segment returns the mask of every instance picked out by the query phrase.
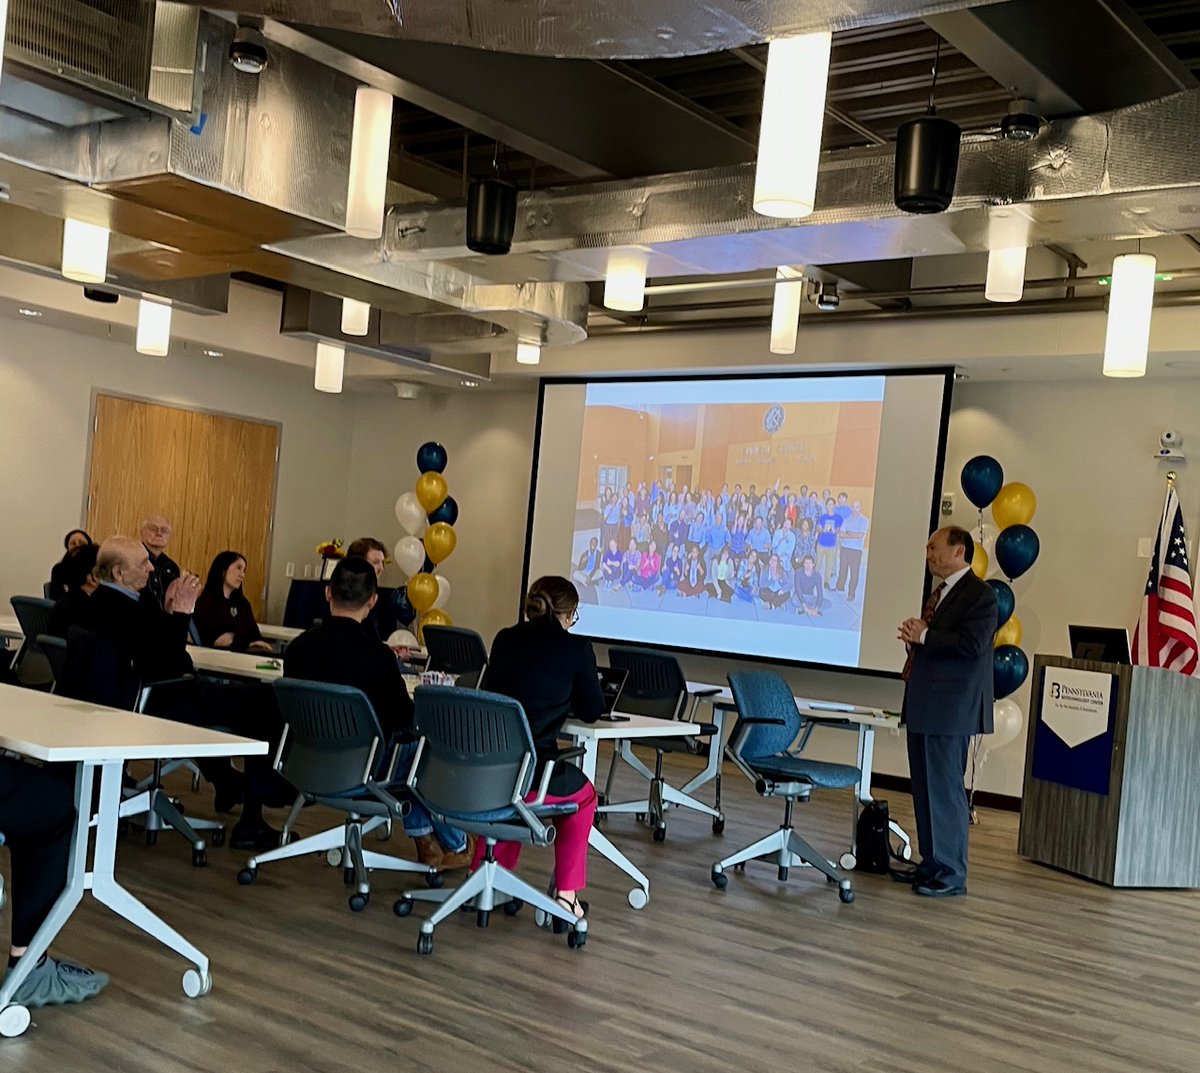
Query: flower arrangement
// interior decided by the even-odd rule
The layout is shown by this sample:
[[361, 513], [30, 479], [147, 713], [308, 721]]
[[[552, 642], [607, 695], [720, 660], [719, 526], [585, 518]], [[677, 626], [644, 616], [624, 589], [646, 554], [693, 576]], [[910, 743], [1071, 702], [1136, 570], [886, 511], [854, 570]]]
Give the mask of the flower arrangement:
[[316, 549], [317, 553], [325, 560], [341, 559], [345, 557], [344, 542], [340, 539], [333, 539], [320, 543]]

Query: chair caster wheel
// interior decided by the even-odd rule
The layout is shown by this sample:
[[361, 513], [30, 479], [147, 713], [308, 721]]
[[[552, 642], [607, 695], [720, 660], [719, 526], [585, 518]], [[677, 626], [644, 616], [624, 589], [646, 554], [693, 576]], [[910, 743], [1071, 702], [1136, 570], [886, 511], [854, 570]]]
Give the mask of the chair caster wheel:
[[653, 840], [660, 843], [664, 842], [666, 838], [666, 823], [656, 826], [653, 832]]
[[712, 819], [712, 830], [713, 834], [722, 834], [725, 828], [725, 817], [722, 815]]
[[582, 948], [586, 944], [587, 938], [587, 931], [571, 930], [567, 936], [567, 944], [569, 948], [574, 950]]
[[188, 998], [195, 999], [207, 995], [212, 989], [212, 978], [210, 973], [202, 973], [195, 969], [189, 969], [184, 974], [182, 980], [183, 991]]
[[212, 831], [210, 835], [211, 844], [215, 847], [219, 847], [224, 846], [226, 839], [226, 830], [222, 827]]
[[431, 955], [433, 947], [433, 935], [420, 934], [418, 938], [417, 945], [417, 953], [420, 955]]
[[434, 889], [441, 889], [444, 885], [445, 880], [443, 874], [437, 871], [426, 873], [425, 880], [428, 887]]
[[256, 880], [257, 872], [256, 868], [246, 867], [237, 872], [237, 883], [244, 886], [253, 884]]
[[855, 854], [848, 851], [841, 855], [838, 862], [840, 868], [847, 871], [854, 870], [857, 863], [857, 859]]
[[842, 903], [847, 904], [853, 903], [855, 899], [855, 892], [850, 886], [839, 887], [839, 897]]
[[513, 917], [517, 915], [523, 907], [525, 903], [520, 899], [514, 898], [504, 904], [503, 909], [504, 914], [509, 917]]
[[723, 871], [713, 868], [710, 875], [711, 880], [716, 888], [722, 890], [726, 889], [728, 882], [728, 878]]
[[343, 881], [344, 885], [351, 886], [355, 885], [355, 873], [353, 867], [343, 867]]
[[648, 904], [649, 898], [648, 891], [639, 886], [631, 889], [627, 895], [627, 902], [634, 910], [641, 910]]
[[0, 1037], [9, 1038], [15, 1038], [21, 1036], [28, 1028], [31, 1022], [31, 1014], [26, 1007], [18, 1005], [9, 1005], [0, 1012]]
[[193, 849], [192, 858], [192, 863], [194, 867], [206, 867], [208, 863], [206, 849], [203, 848], [199, 849]]
[[393, 903], [393, 911], [395, 915], [402, 918], [411, 915], [413, 910], [414, 904], [412, 898], [402, 897]]
[[343, 851], [341, 848], [332, 848], [326, 852], [325, 856], [328, 863], [331, 867], [338, 867], [342, 865]]
[[477, 927], [482, 928], [487, 928], [490, 920], [490, 911], [486, 910], [479, 910], [477, 913]]
[[355, 893], [348, 900], [349, 907], [352, 911], [357, 913], [363, 911], [369, 903], [369, 894]]

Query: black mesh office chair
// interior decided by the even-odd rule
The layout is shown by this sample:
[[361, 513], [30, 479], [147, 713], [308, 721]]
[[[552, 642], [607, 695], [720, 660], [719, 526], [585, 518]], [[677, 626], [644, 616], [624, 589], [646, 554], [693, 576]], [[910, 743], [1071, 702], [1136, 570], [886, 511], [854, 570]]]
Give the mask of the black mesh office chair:
[[428, 626], [422, 632], [423, 641], [428, 653], [427, 671], [442, 671], [457, 676], [456, 685], [462, 688], [473, 688], [480, 682], [488, 661], [488, 653], [482, 637], [475, 631], [459, 627], [441, 626]]
[[48, 690], [53, 683], [53, 675], [44, 655], [37, 649], [36, 638], [48, 632], [49, 620], [54, 604], [51, 600], [27, 596], [12, 596], [10, 602], [24, 636], [23, 641], [12, 664], [12, 670], [20, 684], [27, 687]]
[[[568, 929], [568, 944], [573, 950], [586, 944], [587, 922], [494, 861], [496, 841], [518, 841], [528, 845], [550, 846], [556, 831], [546, 820], [576, 812], [577, 804], [545, 804], [544, 799], [555, 762], [564, 762], [583, 750], [567, 750], [537, 774], [535, 748], [523, 708], [516, 700], [498, 694], [452, 687], [419, 687], [414, 695], [416, 727], [422, 736], [407, 785], [434, 816], [485, 839], [485, 857], [463, 885], [454, 890], [406, 892], [393, 906], [397, 916], [409, 916], [416, 900], [440, 902], [440, 907], [421, 924], [418, 954], [432, 953], [434, 929], [460, 908], [475, 908], [479, 927], [487, 927], [491, 911], [500, 903], [506, 915], [514, 915], [526, 902], [555, 922], [555, 932]], [[537, 796], [526, 801], [537, 776]]]
[[[653, 772], [636, 756], [630, 741], [620, 740], [615, 743], [600, 813], [634, 813], [639, 818], [646, 816], [653, 827], [656, 842], [666, 838], [666, 807], [673, 806], [689, 808], [711, 816], [714, 834], [724, 830], [724, 821], [720, 799], [720, 743], [717, 724], [701, 723], [695, 737], [638, 738], [635, 744], [655, 750]], [[682, 669], [674, 656], [654, 651], [634, 648], [609, 648], [609, 662], [613, 668], [627, 671], [627, 677], [618, 705], [620, 712], [670, 720], [694, 720], [697, 703], [689, 694]], [[716, 750], [716, 760], [681, 787], [674, 787], [663, 778], [664, 754], [696, 751], [696, 741], [707, 739], [711, 750]], [[647, 798], [612, 804], [612, 786], [618, 758], [623, 761], [649, 781]], [[710, 780], [715, 780], [715, 799], [712, 807], [693, 796], [693, 791]]]
[[771, 672], [740, 672], [728, 675], [739, 718], [728, 743], [728, 753], [763, 798], [783, 797], [785, 804], [783, 824], [765, 837], [712, 865], [711, 880], [718, 889], [727, 888], [729, 867], [744, 868], [746, 862], [759, 859], [775, 863], [779, 880], [787, 880], [790, 868], [813, 866], [838, 886], [840, 900], [846, 904], [855, 900], [852, 884], [833, 863], [794, 831], [792, 823], [795, 801], [807, 801], [814, 788], [843, 789], [853, 787], [862, 776], [857, 767], [808, 759], [791, 751], [805, 724], [789, 687], [783, 677]]
[[[347, 901], [354, 912], [362, 911], [370, 901], [369, 869], [421, 873], [431, 886], [441, 886], [442, 876], [436, 869], [408, 860], [362, 849], [362, 834], [408, 812], [407, 791], [402, 788], [398, 797], [392, 784], [397, 751], [385, 757], [387, 745], [374, 710], [364, 693], [357, 688], [284, 678], [271, 683], [283, 722], [283, 732], [274, 767], [300, 794], [284, 827], [283, 846], [250, 858], [237, 877], [240, 884], [254, 883], [260, 865], [322, 851], [332, 863], [343, 863], [345, 881], [356, 888]], [[316, 803], [346, 813], [344, 824], [289, 844], [286, 837], [305, 802]]]
[[35, 639], [35, 646], [46, 660], [52, 676], [51, 691], [57, 693], [59, 681], [64, 677], [67, 654], [67, 641], [63, 638], [40, 633]]

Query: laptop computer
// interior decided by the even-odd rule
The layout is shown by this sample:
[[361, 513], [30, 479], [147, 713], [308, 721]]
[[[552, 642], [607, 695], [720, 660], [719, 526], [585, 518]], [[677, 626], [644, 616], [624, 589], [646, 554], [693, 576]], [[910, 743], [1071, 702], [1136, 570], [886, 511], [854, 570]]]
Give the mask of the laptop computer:
[[628, 717], [614, 714], [615, 710], [628, 675], [627, 670], [598, 665], [597, 670], [599, 683], [605, 702], [605, 709], [599, 719], [610, 721], [629, 721]]
[[1068, 630], [1072, 658], [1082, 660], [1094, 660], [1125, 665], [1129, 665], [1131, 661], [1128, 631], [1122, 628], [1069, 625]]

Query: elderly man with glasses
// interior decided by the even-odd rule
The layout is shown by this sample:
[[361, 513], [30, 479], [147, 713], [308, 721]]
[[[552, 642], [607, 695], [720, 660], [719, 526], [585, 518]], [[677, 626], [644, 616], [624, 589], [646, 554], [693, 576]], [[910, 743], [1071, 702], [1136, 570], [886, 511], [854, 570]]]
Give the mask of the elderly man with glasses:
[[141, 523], [140, 538], [148, 553], [153, 570], [144, 589], [143, 598], [148, 599], [152, 598], [160, 609], [164, 609], [165, 594], [172, 583], [181, 576], [181, 568], [167, 555], [166, 550], [172, 535], [172, 527], [169, 521], [161, 516], [149, 516]]

